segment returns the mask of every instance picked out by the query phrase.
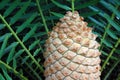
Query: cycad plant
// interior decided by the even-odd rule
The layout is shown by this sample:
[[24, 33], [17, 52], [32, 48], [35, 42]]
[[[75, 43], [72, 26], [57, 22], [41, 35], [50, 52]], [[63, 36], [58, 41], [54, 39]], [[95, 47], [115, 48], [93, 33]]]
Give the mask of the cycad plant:
[[[43, 76], [44, 69], [43, 64], [44, 60], [43, 55], [45, 48], [44, 46], [45, 42], [49, 35], [49, 31], [51, 31], [53, 27], [57, 22], [67, 11], [71, 11], [72, 10], [71, 3], [72, 5], [72, 0], [12, 0], [1, 0], [0, 3], [0, 80], [44, 80], [44, 74]], [[97, 41], [101, 44], [100, 45], [99, 49], [102, 54], [101, 55], [101, 80], [120, 80], [119, 74], [120, 74], [119, 64], [120, 60], [120, 7], [120, 1], [118, 0], [74, 0], [74, 9], [80, 13], [79, 15], [84, 17], [87, 22], [89, 27], [90, 25], [93, 29], [93, 33], [97, 35], [98, 35]]]

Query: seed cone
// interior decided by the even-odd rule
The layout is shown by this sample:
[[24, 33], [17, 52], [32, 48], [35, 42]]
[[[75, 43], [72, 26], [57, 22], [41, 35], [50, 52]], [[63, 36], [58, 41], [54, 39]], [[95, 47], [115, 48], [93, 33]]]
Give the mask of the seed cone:
[[87, 22], [83, 21], [85, 19], [82, 17], [78, 15], [80, 14], [76, 11], [73, 13], [69, 11], [68, 11], [64, 17], [59, 20], [61, 21], [57, 23], [56, 26], [54, 26], [52, 31], [51, 32], [49, 37], [45, 44], [46, 50], [44, 54], [45, 62], [44, 61], [45, 73], [44, 71], [45, 80], [100, 80], [100, 63], [101, 61], [99, 56], [101, 54], [98, 49], [99, 45], [95, 39], [98, 36], [92, 33], [92, 28], [88, 27], [87, 26]]

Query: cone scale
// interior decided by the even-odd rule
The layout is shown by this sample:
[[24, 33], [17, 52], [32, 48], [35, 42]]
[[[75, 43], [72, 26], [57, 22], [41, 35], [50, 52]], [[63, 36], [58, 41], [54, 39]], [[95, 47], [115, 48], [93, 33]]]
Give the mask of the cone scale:
[[100, 74], [101, 76], [100, 69], [100, 61], [101, 63], [100, 57], [99, 57], [101, 53], [99, 52], [98, 47], [101, 46], [97, 43], [96, 38], [98, 36], [92, 33], [92, 28], [91, 28], [87, 26], [87, 22], [83, 21], [85, 19], [82, 17], [78, 15], [80, 14], [76, 11], [73, 13], [69, 11], [68, 11], [64, 17], [60, 19], [60, 21], [54, 26], [52, 32], [51, 30], [50, 35], [46, 42], [45, 46], [46, 50], [44, 54], [45, 62], [44, 61], [45, 73], [44, 71], [45, 80], [100, 80]]

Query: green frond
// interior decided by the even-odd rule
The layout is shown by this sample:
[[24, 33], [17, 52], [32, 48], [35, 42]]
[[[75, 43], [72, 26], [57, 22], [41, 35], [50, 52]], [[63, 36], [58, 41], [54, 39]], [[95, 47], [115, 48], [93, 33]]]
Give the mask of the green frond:
[[80, 7], [79, 5], [77, 6], [76, 7], [77, 10], [88, 7], [89, 6], [97, 4], [100, 0], [92, 0], [88, 1], [83, 4], [81, 3]]
[[12, 61], [14, 53], [15, 53], [15, 47], [13, 47], [9, 54], [7, 59], [6, 62], [8, 64]]
[[6, 36], [0, 49], [0, 60], [1, 58], [4, 54], [4, 49], [6, 48], [9, 37], [10, 36]]
[[51, 0], [55, 5], [63, 9], [68, 10], [73, 10], [71, 8], [65, 5], [61, 4], [54, 0]]
[[61, 18], [65, 15], [59, 13], [53, 12], [50, 13], [59, 18]]
[[33, 20], [34, 20], [37, 15], [37, 13], [32, 14], [29, 18], [29, 19], [26, 20], [22, 25], [18, 26], [16, 27], [18, 27], [16, 31], [17, 33], [17, 34], [24, 30], [26, 27], [27, 25], [28, 27]]
[[7, 80], [12, 80], [12, 79], [8, 74], [6, 69], [4, 68], [2, 68], [3, 73], [6, 79]]
[[11, 2], [12, 7], [11, 5], [4, 13], [3, 16], [7, 17], [8, 16], [14, 11], [17, 6], [17, 4], [18, 6], [20, 2], [21, 1], [18, 0], [14, 1], [12, 4]]
[[14, 24], [21, 16], [22, 18], [22, 14], [25, 13], [26, 10], [30, 3], [30, 1], [29, 1], [25, 3], [24, 3], [22, 7], [20, 9], [10, 20], [10, 24]]
[[0, 79], [5, 80], [4, 76], [0, 73]]

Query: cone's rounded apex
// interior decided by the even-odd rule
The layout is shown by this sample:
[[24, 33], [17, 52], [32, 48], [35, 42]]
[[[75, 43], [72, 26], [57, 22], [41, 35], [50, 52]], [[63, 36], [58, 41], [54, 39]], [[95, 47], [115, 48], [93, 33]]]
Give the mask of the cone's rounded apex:
[[[68, 11], [64, 17], [60, 19], [61, 22], [65, 22], [69, 24], [67, 25], [74, 25], [76, 23], [69, 20], [79, 21], [83, 21], [85, 19], [82, 17], [78, 15], [80, 14], [76, 11], [75, 10], [73, 14], [71, 11]], [[70, 22], [69, 23], [69, 21], [70, 21]]]

